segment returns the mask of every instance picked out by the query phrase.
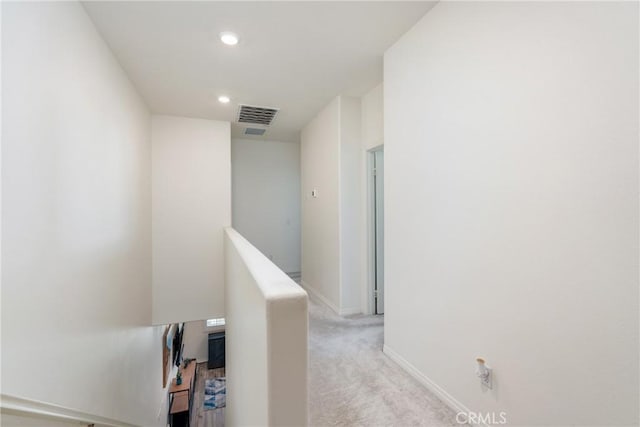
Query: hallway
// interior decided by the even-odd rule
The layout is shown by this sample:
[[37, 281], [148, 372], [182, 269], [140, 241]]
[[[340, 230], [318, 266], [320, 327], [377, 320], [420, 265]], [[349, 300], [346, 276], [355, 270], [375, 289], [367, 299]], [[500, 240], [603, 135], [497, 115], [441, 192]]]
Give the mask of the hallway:
[[382, 353], [383, 337], [383, 316], [351, 316], [343, 319], [328, 308], [311, 297], [309, 301], [309, 413], [311, 426], [374, 426], [378, 425], [427, 426], [457, 426], [454, 412]]

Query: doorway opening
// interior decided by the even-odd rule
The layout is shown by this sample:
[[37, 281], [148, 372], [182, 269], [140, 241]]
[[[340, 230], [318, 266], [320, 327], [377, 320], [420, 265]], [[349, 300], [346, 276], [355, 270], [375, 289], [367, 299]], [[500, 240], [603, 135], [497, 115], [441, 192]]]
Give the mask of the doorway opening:
[[382, 146], [369, 152], [369, 172], [370, 190], [369, 205], [371, 222], [370, 233], [370, 271], [372, 287], [371, 295], [373, 299], [372, 304], [374, 314], [384, 314], [384, 152]]

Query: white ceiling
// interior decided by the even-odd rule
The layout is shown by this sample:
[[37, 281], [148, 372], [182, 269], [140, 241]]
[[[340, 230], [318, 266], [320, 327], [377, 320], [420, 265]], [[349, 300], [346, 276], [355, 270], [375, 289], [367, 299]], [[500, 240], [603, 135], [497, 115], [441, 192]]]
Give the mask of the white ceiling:
[[[263, 2], [228, 1], [224, 2], [91, 2], [82, 4], [141, 94], [154, 113], [223, 120], [235, 122], [239, 103], [280, 108], [278, 116], [263, 138], [287, 141], [298, 141], [300, 129], [320, 111], [337, 94], [360, 96], [382, 81], [382, 58], [384, 51], [425, 14], [436, 2]], [[232, 47], [222, 45], [217, 35], [223, 31], [234, 31], [240, 36], [240, 43]], [[233, 124], [232, 136], [243, 136], [244, 126]], [[225, 106], [217, 102], [219, 94], [231, 96], [231, 102]]]

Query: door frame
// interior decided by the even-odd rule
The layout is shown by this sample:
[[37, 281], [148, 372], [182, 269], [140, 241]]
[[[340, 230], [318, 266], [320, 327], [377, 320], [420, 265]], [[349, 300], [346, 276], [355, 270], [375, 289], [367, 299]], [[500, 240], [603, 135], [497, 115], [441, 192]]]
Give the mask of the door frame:
[[379, 145], [367, 151], [366, 185], [367, 189], [366, 205], [367, 227], [367, 266], [366, 270], [367, 274], [367, 301], [366, 306], [368, 314], [375, 314], [377, 309], [375, 301], [376, 262], [375, 239], [376, 228], [375, 215], [375, 192], [373, 171], [374, 165], [374, 157], [376, 153], [380, 151], [384, 152], [384, 145]]

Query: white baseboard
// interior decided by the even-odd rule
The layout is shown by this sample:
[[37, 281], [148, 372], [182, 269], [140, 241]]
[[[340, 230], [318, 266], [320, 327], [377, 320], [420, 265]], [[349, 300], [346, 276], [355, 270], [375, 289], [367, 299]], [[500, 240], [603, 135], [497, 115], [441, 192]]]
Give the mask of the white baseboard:
[[359, 308], [357, 307], [355, 308], [350, 308], [342, 309], [339, 311], [339, 315], [344, 316], [357, 314], [361, 314], [362, 312], [363, 311]]
[[135, 427], [135, 425], [118, 420], [92, 414], [59, 405], [11, 395], [0, 394], [0, 413], [20, 416], [24, 417], [40, 419], [43, 425], [48, 424], [41, 420], [45, 419], [72, 424], [98, 425], [106, 427]]
[[359, 307], [351, 308], [340, 309], [327, 298], [323, 295], [317, 290], [310, 286], [305, 282], [301, 280], [301, 286], [311, 294], [311, 295], [330, 308], [337, 314], [340, 316], [344, 316], [358, 314], [362, 313], [362, 311]]
[[[468, 408], [441, 387], [434, 382], [421, 372], [414, 366], [387, 345], [383, 344], [383, 351], [386, 355], [400, 366], [404, 370], [437, 396], [439, 398], [448, 406], [456, 412], [456, 413], [463, 412], [467, 414], [471, 412]], [[489, 427], [484, 424], [483, 425], [471, 424], [477, 427]]]
[[311, 295], [330, 308], [337, 314], [340, 315], [340, 310], [327, 298], [318, 291], [312, 287], [302, 280], [301, 281], [301, 286], [311, 294]]

